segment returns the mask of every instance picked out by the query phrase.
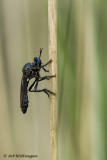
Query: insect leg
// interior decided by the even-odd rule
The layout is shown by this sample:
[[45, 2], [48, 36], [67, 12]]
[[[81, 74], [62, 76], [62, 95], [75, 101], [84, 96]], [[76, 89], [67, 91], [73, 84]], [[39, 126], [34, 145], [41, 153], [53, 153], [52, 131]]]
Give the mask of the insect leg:
[[45, 80], [49, 80], [51, 78], [56, 77], [56, 75], [50, 75], [52, 76], [47, 76], [41, 77], [40, 76], [39, 81]]
[[32, 88], [34, 85], [36, 81], [36, 79], [30, 87], [29, 86], [29, 91], [32, 92], [45, 92], [48, 96], [49, 98], [49, 94], [51, 94], [55, 95], [55, 93], [45, 88], [40, 90], [37, 90], [38, 82], [39, 82], [38, 80], [35, 86], [33, 91]]
[[48, 96], [49, 98], [49, 94], [55, 95], [55, 93], [45, 88], [40, 90], [37, 90], [37, 87], [38, 83], [35, 84], [37, 84], [34, 89], [35, 90], [28, 90], [31, 92], [45, 92]]
[[45, 92], [48, 96], [49, 98], [49, 94], [56, 95], [55, 93], [45, 88], [43, 89], [34, 91], [37, 92]]
[[29, 88], [29, 90], [30, 92], [32, 88], [35, 84], [37, 80], [35, 80]]
[[46, 70], [44, 67], [42, 68], [45, 72], [49, 72], [49, 70]]
[[42, 66], [41, 67], [41, 68], [45, 68], [44, 67], [52, 62], [52, 60], [49, 61], [45, 64]]

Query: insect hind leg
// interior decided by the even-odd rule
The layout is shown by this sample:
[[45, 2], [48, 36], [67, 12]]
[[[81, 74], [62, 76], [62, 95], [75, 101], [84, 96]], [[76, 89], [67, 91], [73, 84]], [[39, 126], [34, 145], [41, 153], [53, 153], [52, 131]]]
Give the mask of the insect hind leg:
[[29, 91], [32, 92], [43, 92], [47, 94], [49, 98], [49, 94], [55, 95], [55, 93], [45, 88], [43, 89], [37, 90], [38, 82], [39, 82], [38, 80], [33, 90], [32, 89], [32, 88], [34, 85], [36, 81], [35, 80], [29, 88]]
[[49, 94], [55, 95], [55, 93], [45, 88], [43, 89], [38, 90], [35, 88], [34, 90], [30, 90], [30, 92], [43, 92], [47, 94], [49, 98]]
[[[37, 84], [36, 82], [36, 79], [31, 85], [29, 88], [30, 93], [31, 92], [31, 88], [32, 89], [34, 85], [36, 86], [38, 85], [38, 81]], [[36, 84], [36, 85], [34, 84], [36, 83]]]

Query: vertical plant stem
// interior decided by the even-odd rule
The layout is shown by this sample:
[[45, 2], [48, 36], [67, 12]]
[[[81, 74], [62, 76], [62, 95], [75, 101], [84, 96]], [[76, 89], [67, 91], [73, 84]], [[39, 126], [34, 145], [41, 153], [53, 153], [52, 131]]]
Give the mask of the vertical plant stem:
[[[52, 59], [52, 62], [50, 66], [50, 75], [55, 75], [56, 73], [56, 77], [51, 79], [50, 82], [50, 88], [53, 92], [57, 93], [57, 16], [56, 5], [56, 0], [48, 0], [48, 26], [49, 42], [49, 58]], [[57, 94], [56, 95], [56, 96], [51, 95], [50, 98], [50, 136], [51, 152], [51, 159], [53, 160], [57, 160], [57, 109], [58, 111], [57, 106]]]

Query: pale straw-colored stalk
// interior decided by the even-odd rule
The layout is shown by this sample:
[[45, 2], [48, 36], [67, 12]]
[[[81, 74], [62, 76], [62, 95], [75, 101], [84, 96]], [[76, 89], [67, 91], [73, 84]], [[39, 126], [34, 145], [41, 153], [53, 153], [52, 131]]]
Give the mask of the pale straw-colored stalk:
[[57, 109], [58, 111], [57, 104], [57, 9], [56, 0], [48, 0], [48, 32], [49, 36], [48, 34], [49, 46], [49, 58], [52, 59], [52, 63], [50, 65], [50, 75], [55, 75], [56, 73], [56, 77], [55, 78], [51, 78], [50, 81], [50, 90], [56, 93], [56, 96], [52, 95], [50, 95], [50, 136], [51, 152], [51, 159], [53, 160], [57, 160], [57, 148], [58, 150], [57, 143]]

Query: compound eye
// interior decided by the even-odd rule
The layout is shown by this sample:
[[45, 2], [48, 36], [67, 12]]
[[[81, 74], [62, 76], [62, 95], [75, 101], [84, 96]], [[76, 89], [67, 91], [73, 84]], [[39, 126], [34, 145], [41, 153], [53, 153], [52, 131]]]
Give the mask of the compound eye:
[[39, 64], [40, 65], [41, 65], [41, 61], [40, 58], [37, 58], [37, 60]]

